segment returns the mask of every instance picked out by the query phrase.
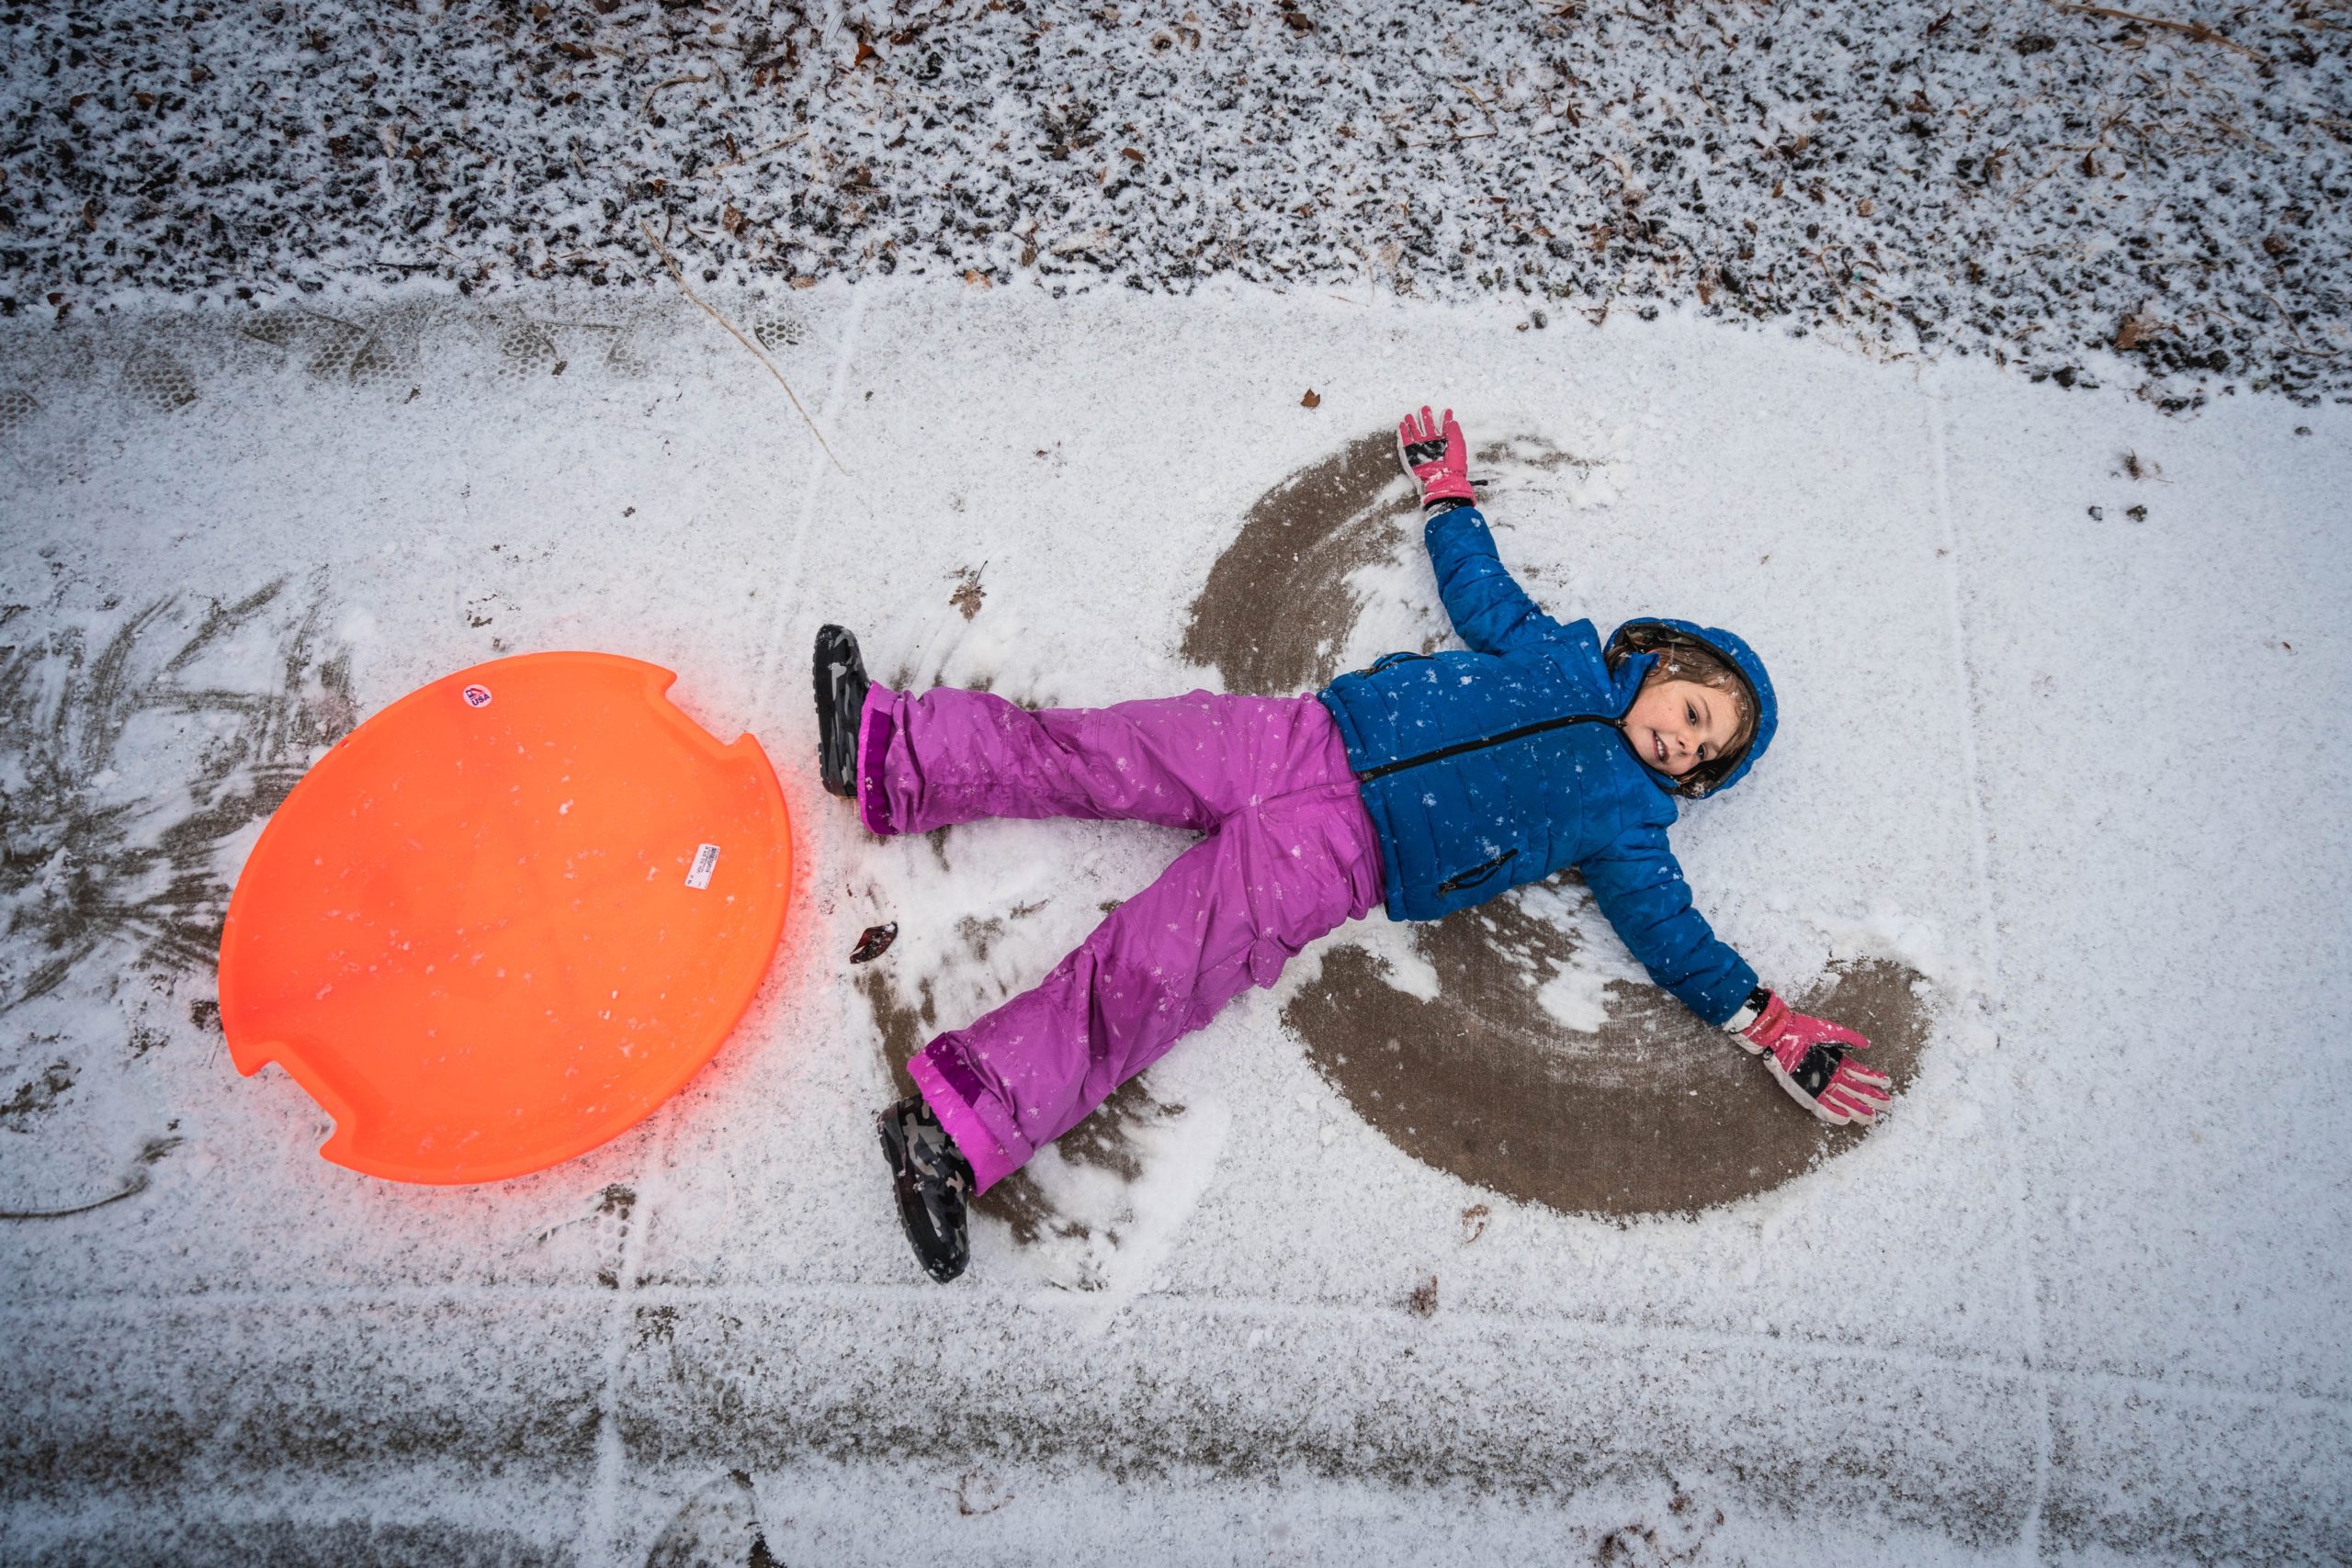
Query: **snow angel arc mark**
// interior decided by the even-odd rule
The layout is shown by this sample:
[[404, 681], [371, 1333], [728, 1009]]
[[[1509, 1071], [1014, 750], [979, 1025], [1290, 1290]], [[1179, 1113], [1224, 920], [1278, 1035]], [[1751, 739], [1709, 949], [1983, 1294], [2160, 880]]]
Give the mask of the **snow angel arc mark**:
[[[1410, 1156], [1480, 1186], [1564, 1212], [1623, 1216], [1694, 1212], [1773, 1189], [1860, 1141], [1862, 1134], [1823, 1126], [1773, 1089], [1748, 1056], [1653, 985], [1611, 977], [1590, 987], [1605, 1014], [1592, 1032], [1568, 1030], [1542, 1005], [1544, 986], [1616, 944], [1577, 877], [1573, 874], [1404, 934], [1439, 982], [1429, 1000], [1391, 985], [1386, 962], [1338, 938], [1316, 978], [1293, 995], [1283, 1013], [1318, 1069], [1365, 1122]], [[1322, 686], [1335, 675], [1368, 603], [1362, 568], [1408, 559], [1419, 547], [1409, 492], [1397, 469], [1392, 433], [1369, 434], [1283, 479], [1250, 507], [1191, 608], [1182, 653], [1218, 670], [1229, 692], [1288, 694]], [[1891, 1074], [1898, 1095], [1912, 1078], [1930, 1021], [1928, 988], [1907, 964], [1869, 958], [1836, 964], [1796, 1005], [1840, 1018], [1873, 1040], [1872, 1065]], [[1480, 448], [1473, 470], [1508, 491], [1520, 529], [1544, 527], [1556, 478], [1594, 466], [1542, 436], [1516, 435]], [[1424, 607], [1382, 605], [1383, 627], [1398, 615], [1412, 617], [1426, 652], [1452, 637], [1432, 590]]]

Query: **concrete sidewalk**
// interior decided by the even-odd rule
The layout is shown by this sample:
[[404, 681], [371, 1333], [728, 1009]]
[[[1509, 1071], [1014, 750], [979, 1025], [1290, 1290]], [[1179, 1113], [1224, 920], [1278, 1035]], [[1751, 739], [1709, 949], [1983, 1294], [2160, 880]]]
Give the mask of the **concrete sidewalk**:
[[[1, 1225], [0, 1556], [11, 1561], [742, 1562], [1057, 1561], [1617, 1561], [2340, 1560], [2352, 1547], [2346, 1059], [2346, 767], [2332, 722], [2352, 692], [2352, 416], [2237, 398], [2182, 423], [2123, 399], [1670, 319], [1514, 332], [1519, 317], [1265, 295], [1207, 303], [862, 287], [715, 300], [773, 359], [826, 437], [820, 452], [769, 371], [699, 311], [565, 294], [491, 309], [418, 303], [8, 328], [0, 398], [8, 858], [0, 1198]], [[1869, 1135], [1817, 1130], [1750, 1063], [1648, 987], [1572, 883], [1422, 930], [1363, 922], [1184, 1045], [985, 1209], [966, 1281], [923, 1283], [897, 1235], [867, 1122], [908, 1050], [1033, 980], [1184, 842], [1135, 825], [992, 823], [878, 844], [814, 786], [804, 660], [819, 622], [853, 624], [883, 680], [981, 684], [1031, 704], [1095, 704], [1204, 685], [1291, 692], [1446, 631], [1384, 432], [1420, 400], [1451, 400], [1473, 433], [1503, 557], [1561, 615], [1669, 614], [1739, 628], [1772, 664], [1784, 728], [1754, 781], [1676, 829], [1701, 906], [1765, 976], [1872, 1032], [1904, 1088], [1896, 1114]], [[547, 648], [605, 648], [678, 670], [677, 701], [721, 739], [754, 732], [783, 771], [799, 881], [771, 987], [719, 1059], [637, 1131], [553, 1171], [479, 1190], [395, 1188], [318, 1161], [325, 1118], [282, 1074], [239, 1079], [220, 1043], [208, 950], [243, 853], [317, 748], [420, 682], [481, 659]], [[893, 919], [900, 941], [870, 968], [846, 962], [859, 929]]]

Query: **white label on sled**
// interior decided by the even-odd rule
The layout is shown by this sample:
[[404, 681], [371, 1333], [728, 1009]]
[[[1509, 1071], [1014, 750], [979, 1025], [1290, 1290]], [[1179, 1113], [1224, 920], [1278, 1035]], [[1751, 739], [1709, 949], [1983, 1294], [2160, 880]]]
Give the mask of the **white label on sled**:
[[699, 846], [685, 880], [688, 887], [698, 890], [708, 887], [720, 851], [717, 844], [704, 843]]

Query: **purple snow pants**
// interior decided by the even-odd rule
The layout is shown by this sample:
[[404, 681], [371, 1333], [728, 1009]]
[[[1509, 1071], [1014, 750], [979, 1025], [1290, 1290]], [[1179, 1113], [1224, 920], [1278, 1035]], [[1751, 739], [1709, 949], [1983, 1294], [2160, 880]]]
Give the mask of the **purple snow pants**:
[[1250, 985], [1272, 986], [1285, 962], [1309, 942], [1382, 903], [1380, 849], [1333, 720], [1317, 700], [1216, 695], [1203, 692], [1091, 710], [1028, 711], [988, 694], [944, 688], [912, 695], [871, 688], [861, 721], [857, 804], [863, 822], [876, 834], [918, 832], [989, 817], [1137, 819], [1204, 832], [1148, 888], [1121, 905], [1039, 984], [967, 1027], [940, 1034], [909, 1064], [914, 1082], [971, 1165], [980, 1190], [1004, 1178]]

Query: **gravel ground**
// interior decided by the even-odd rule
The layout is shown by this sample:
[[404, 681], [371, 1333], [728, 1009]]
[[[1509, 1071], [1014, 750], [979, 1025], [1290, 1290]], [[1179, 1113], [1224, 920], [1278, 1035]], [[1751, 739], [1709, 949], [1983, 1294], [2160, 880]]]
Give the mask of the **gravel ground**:
[[673, 288], [650, 233], [693, 281], [755, 289], [904, 271], [960, 275], [972, 284], [1185, 292], [1219, 276], [1347, 295], [1507, 300], [1538, 329], [1565, 310], [1654, 311], [1666, 305], [1844, 336], [1883, 354], [1984, 354], [2068, 387], [2119, 375], [2171, 410], [2245, 388], [2311, 401], [2352, 393], [2352, 4], [2312, 0], [2199, 12], [2177, 0], [2146, 14], [2062, 4], [1449, 4], [1083, 6], [1069, 0], [949, 0], [941, 6], [589, 0], [115, 4], [0, 12], [0, 310], [107, 310], [159, 295], [229, 307], [424, 278], [472, 294], [554, 276], [599, 287]]

